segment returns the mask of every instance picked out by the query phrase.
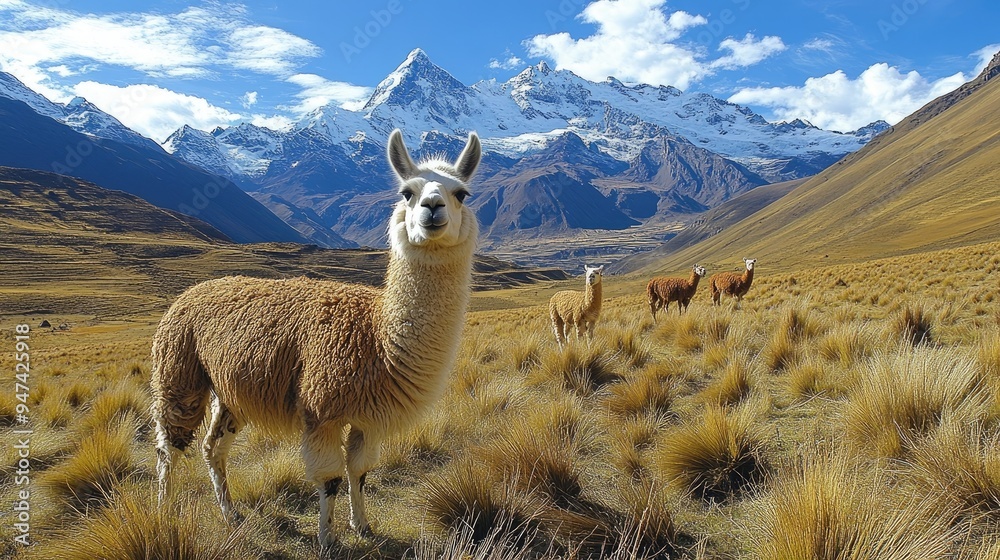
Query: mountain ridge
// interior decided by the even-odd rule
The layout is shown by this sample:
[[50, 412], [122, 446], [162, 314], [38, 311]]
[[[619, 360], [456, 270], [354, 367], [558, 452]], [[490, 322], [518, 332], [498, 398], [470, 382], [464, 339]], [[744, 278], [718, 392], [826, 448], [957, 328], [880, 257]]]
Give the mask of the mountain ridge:
[[957, 89], [930, 102], [859, 151], [848, 156], [769, 205], [709, 238], [653, 261], [635, 258], [622, 271], [649, 273], [661, 270], [681, 270], [696, 261], [706, 264], [729, 262], [745, 256], [761, 259], [758, 265], [796, 268], [862, 260], [962, 246], [1000, 238], [1000, 200], [994, 187], [1000, 180], [1000, 171], [994, 163], [1000, 158], [1000, 119], [995, 110], [1000, 100], [1000, 52], [978, 77]]

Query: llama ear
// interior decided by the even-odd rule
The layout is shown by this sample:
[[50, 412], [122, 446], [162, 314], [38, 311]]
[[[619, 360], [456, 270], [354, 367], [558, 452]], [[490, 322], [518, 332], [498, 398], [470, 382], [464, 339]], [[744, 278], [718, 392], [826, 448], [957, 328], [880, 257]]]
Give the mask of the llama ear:
[[390, 135], [387, 146], [387, 157], [394, 171], [404, 181], [409, 179], [417, 175], [419, 171], [416, 165], [411, 158], [404, 143], [402, 134], [399, 129], [395, 129]]
[[458, 174], [458, 178], [464, 182], [468, 182], [476, 171], [481, 159], [481, 144], [477, 134], [471, 131], [468, 138], [467, 144], [459, 156], [454, 165]]
[[604, 267], [604, 265], [602, 265], [597, 268], [597, 270], [598, 272], [603, 273]]

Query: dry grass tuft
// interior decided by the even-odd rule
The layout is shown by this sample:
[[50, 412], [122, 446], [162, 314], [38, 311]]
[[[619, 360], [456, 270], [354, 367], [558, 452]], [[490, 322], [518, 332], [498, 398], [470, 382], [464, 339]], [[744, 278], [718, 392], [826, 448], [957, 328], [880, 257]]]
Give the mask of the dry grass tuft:
[[622, 491], [622, 497], [624, 502], [625, 518], [619, 527], [617, 548], [620, 553], [627, 550], [631, 558], [672, 558], [681, 551], [678, 542], [680, 535], [659, 484], [650, 483], [624, 487]]
[[465, 530], [469, 531], [469, 538], [474, 542], [480, 542], [497, 533], [512, 534], [527, 534], [537, 527], [541, 506], [513, 484], [498, 483], [487, 469], [470, 459], [459, 459], [442, 472], [429, 477], [425, 482], [422, 494], [426, 509], [431, 518], [446, 529], [458, 532]]
[[654, 462], [668, 483], [703, 500], [724, 502], [741, 494], [762, 482], [768, 469], [765, 453], [765, 441], [754, 413], [748, 408], [729, 410], [708, 405], [698, 420], [681, 426], [667, 435], [656, 450]]
[[150, 431], [150, 425], [151, 421], [150, 410], [151, 399], [148, 393], [138, 388], [132, 383], [127, 380], [107, 388], [94, 398], [87, 408], [88, 413], [81, 422], [79, 429], [82, 433], [99, 431], [107, 426], [120, 422], [126, 417], [131, 416], [139, 420], [141, 427], [141, 435], [147, 435]]
[[958, 357], [954, 353], [928, 349], [914, 353], [891, 356], [880, 356], [869, 365], [865, 375], [852, 390], [844, 411], [847, 437], [856, 450], [871, 453], [880, 457], [901, 457], [921, 437], [930, 433], [946, 417], [969, 420], [984, 417], [990, 407], [990, 396], [983, 386], [974, 364]]
[[808, 361], [796, 365], [787, 372], [788, 389], [793, 398], [805, 400], [818, 396], [840, 397], [843, 393], [845, 388], [838, 384], [831, 370], [822, 363], [817, 361]]
[[786, 560], [799, 559], [832, 560], [873, 558], [895, 560], [924, 560], [930, 558], [948, 558], [959, 531], [950, 525], [950, 518], [917, 498], [898, 494], [890, 496], [887, 481], [876, 473], [873, 480], [862, 480], [855, 465], [841, 459], [825, 459], [806, 461], [794, 471], [780, 478], [752, 517], [753, 525], [748, 531], [753, 557], [762, 560]]
[[135, 427], [131, 422], [122, 422], [105, 430], [98, 430], [79, 442], [75, 451], [68, 459], [46, 472], [40, 483], [46, 492], [69, 510], [85, 511], [91, 507], [104, 505], [114, 494], [115, 489], [122, 481], [138, 472], [131, 451]]
[[922, 305], [907, 305], [892, 323], [892, 330], [897, 339], [902, 340], [913, 346], [933, 343], [931, 318], [924, 310]]
[[835, 328], [820, 341], [819, 348], [820, 355], [829, 361], [836, 362], [845, 368], [851, 368], [858, 362], [872, 354], [872, 343], [867, 335], [855, 325], [843, 324]]
[[721, 378], [702, 392], [701, 397], [705, 402], [722, 406], [735, 406], [748, 397], [752, 389], [751, 380], [751, 362], [748, 356], [741, 355], [732, 357], [725, 369]]
[[44, 540], [36, 551], [37, 557], [55, 560], [127, 560], [150, 559], [220, 560], [226, 558], [262, 558], [260, 551], [255, 551], [247, 537], [254, 532], [256, 523], [247, 520], [233, 531], [206, 525], [206, 519], [200, 514], [198, 502], [190, 501], [173, 508], [158, 507], [145, 489], [117, 495], [107, 507], [86, 518], [80, 526], [64, 531], [64, 537]]
[[916, 480], [925, 488], [927, 493], [950, 506], [955, 504], [970, 518], [981, 515], [1000, 518], [1000, 434], [987, 435], [981, 425], [964, 426], [955, 421], [949, 421], [914, 449], [910, 463]]
[[634, 369], [641, 368], [652, 359], [652, 353], [643, 339], [641, 330], [634, 324], [613, 330], [606, 344], [617, 361], [626, 364], [628, 368]]
[[565, 349], [546, 354], [543, 359], [542, 368], [548, 378], [559, 379], [565, 388], [583, 397], [589, 396], [602, 387], [621, 378], [611, 358], [599, 349], [582, 348], [578, 345], [570, 344]]
[[480, 457], [493, 475], [507, 481], [527, 492], [542, 497], [544, 501], [560, 508], [568, 509], [578, 505], [583, 490], [576, 451], [572, 442], [561, 436], [560, 430], [544, 431], [533, 429], [515, 428], [504, 437], [490, 445]]
[[776, 372], [790, 368], [798, 358], [799, 346], [798, 337], [793, 330], [785, 329], [778, 329], [773, 335], [764, 350], [762, 356], [765, 364], [770, 371]]
[[671, 407], [677, 397], [678, 391], [676, 381], [670, 378], [662, 379], [651, 372], [646, 371], [641, 374], [635, 376], [628, 380], [610, 385], [608, 394], [605, 400], [608, 410], [619, 416], [626, 417], [633, 417], [649, 415], [664, 417], [670, 413]]

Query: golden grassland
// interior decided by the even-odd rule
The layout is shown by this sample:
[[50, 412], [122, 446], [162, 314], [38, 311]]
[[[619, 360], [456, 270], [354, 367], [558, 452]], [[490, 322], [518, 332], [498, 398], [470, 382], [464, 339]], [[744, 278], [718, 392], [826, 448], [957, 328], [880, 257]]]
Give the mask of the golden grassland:
[[[444, 399], [415, 428], [388, 442], [366, 489], [376, 537], [363, 539], [348, 530], [346, 496], [336, 506], [337, 558], [526, 558], [855, 559], [1000, 558], [1000, 242], [828, 268], [771, 273], [765, 260], [743, 305], [714, 307], [704, 285], [684, 316], [673, 309], [652, 322], [640, 280], [604, 277], [606, 298], [593, 343], [575, 342], [560, 352], [548, 324], [546, 298], [553, 288], [534, 287], [508, 293], [477, 292], [480, 310], [470, 313], [457, 365]], [[317, 493], [304, 479], [295, 441], [277, 442], [250, 427], [237, 440], [228, 469], [234, 500], [246, 519], [231, 528], [222, 520], [200, 454], [193, 449], [177, 469], [177, 499], [162, 509], [155, 504], [154, 456], [148, 408], [149, 343], [157, 314], [125, 322], [72, 321], [69, 330], [39, 328], [31, 318], [31, 538], [36, 544], [26, 549], [12, 544], [12, 527], [3, 523], [0, 556], [55, 559], [128, 558], [316, 558]], [[0, 394], [0, 423], [8, 435], [15, 426], [13, 390]], [[7, 448], [2, 479], [11, 482], [16, 460]], [[5, 317], [4, 337], [13, 348], [13, 325], [26, 318]], [[4, 504], [14, 502], [14, 486], [8, 482], [1, 488]], [[13, 372], [12, 352], [3, 352], [3, 369]]]

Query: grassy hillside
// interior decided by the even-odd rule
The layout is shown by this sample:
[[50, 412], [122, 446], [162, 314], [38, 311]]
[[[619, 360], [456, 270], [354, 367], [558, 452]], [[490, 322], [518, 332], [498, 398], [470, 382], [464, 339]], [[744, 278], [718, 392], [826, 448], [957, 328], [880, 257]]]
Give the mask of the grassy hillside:
[[995, 186], [1000, 182], [1000, 114], [995, 110], [1000, 102], [1000, 80], [987, 80], [1000, 61], [984, 71], [984, 75], [958, 92], [934, 101], [865, 147], [806, 182], [781, 199], [701, 243], [669, 255], [652, 266], [645, 265], [644, 272], [649, 273], [656, 269], [680, 270], [697, 261], [713, 269], [726, 268], [743, 256], [759, 258], [761, 266], [775, 270], [862, 260], [972, 244], [1000, 238], [1000, 197]]
[[[961, 558], [995, 560], [1000, 554], [1000, 313], [996, 289], [1000, 275], [1000, 243], [759, 277], [740, 309], [711, 306], [704, 287], [683, 317], [673, 311], [653, 323], [641, 293], [607, 299], [593, 344], [575, 343], [561, 352], [551, 338], [543, 296], [525, 288], [524, 307], [469, 313], [457, 366], [442, 402], [417, 426], [387, 443], [366, 488], [376, 536], [362, 539], [347, 528], [346, 497], [333, 511], [339, 558], [494, 558], [885, 559]], [[296, 440], [275, 441], [251, 427], [238, 437], [228, 470], [236, 503], [247, 519], [229, 528], [217, 510], [203, 463], [196, 449], [177, 466], [178, 498], [170, 507], [156, 508], [148, 391], [150, 324], [97, 322], [66, 330], [39, 328], [35, 319], [8, 315], [1, 326], [9, 335], [15, 323], [31, 320], [32, 538], [38, 545], [23, 551], [12, 544], [9, 523], [1, 528], [4, 557], [62, 559], [171, 557], [183, 548], [183, 558], [316, 558], [317, 493], [303, 481]], [[0, 402], [2, 431], [15, 428], [14, 401], [9, 391]], [[13, 355], [4, 352], [0, 367], [13, 370]], [[11, 456], [2, 465], [7, 479], [16, 467]], [[9, 485], [2, 499], [13, 501]]]
[[[0, 167], [0, 262], [4, 262], [4, 281], [0, 289], [0, 314], [47, 316], [55, 314], [58, 323], [103, 318], [138, 318], [160, 313], [184, 288], [206, 279], [236, 274], [275, 278], [301, 275], [380, 285], [388, 261], [385, 250], [330, 250], [294, 244], [233, 244], [208, 224], [164, 210], [126, 193], [108, 190], [83, 181], [51, 173]], [[566, 275], [560, 270], [518, 268], [493, 258], [477, 257], [473, 285], [480, 291], [565, 279]], [[502, 299], [492, 295], [484, 305], [507, 306]]]
[[745, 218], [781, 198], [806, 181], [807, 179], [796, 180], [760, 186], [707, 211], [696, 221], [685, 227], [667, 242], [651, 250], [635, 254], [615, 262], [608, 269], [614, 273], [622, 273], [657, 264], [670, 255], [715, 235], [737, 224]]

